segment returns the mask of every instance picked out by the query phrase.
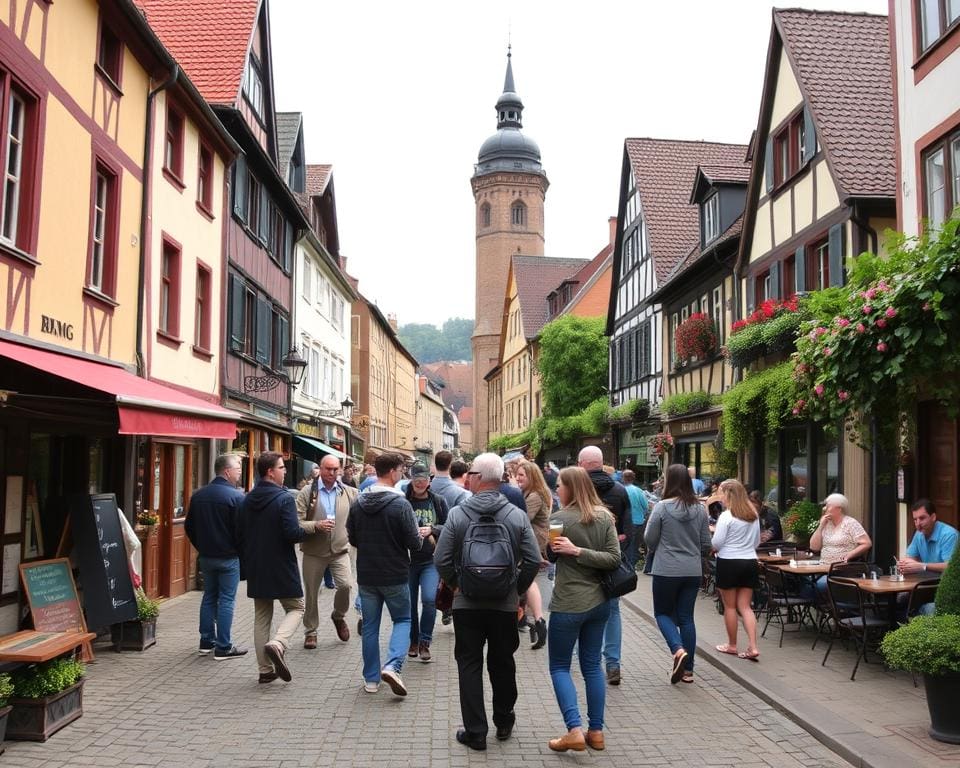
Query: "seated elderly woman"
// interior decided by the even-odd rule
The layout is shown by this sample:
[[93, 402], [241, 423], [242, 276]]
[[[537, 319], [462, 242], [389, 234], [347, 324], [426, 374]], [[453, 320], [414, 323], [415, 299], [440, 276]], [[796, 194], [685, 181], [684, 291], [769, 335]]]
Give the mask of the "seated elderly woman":
[[[810, 541], [810, 549], [820, 552], [820, 562], [827, 564], [840, 563], [858, 559], [866, 554], [872, 547], [872, 541], [860, 522], [848, 515], [849, 501], [842, 493], [831, 493], [824, 501], [823, 514], [816, 530], [812, 535]], [[822, 576], [817, 582], [817, 589], [826, 592], [826, 577]]]

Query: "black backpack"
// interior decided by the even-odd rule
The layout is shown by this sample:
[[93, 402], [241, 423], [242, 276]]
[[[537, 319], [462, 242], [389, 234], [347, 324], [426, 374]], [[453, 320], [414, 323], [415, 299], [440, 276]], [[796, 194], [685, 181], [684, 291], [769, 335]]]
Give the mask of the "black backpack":
[[516, 546], [507, 525], [497, 519], [498, 513], [511, 505], [505, 504], [494, 512], [481, 514], [476, 519], [461, 506], [469, 522], [464, 534], [458, 573], [458, 584], [461, 592], [468, 598], [475, 600], [498, 600], [516, 592], [518, 570]]

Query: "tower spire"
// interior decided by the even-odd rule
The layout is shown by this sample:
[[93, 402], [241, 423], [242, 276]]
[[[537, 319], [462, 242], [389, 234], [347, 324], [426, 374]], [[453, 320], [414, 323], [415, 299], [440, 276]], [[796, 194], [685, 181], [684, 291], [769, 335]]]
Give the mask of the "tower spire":
[[497, 102], [496, 107], [498, 118], [498, 129], [507, 127], [514, 128], [522, 128], [522, 116], [523, 104], [516, 91], [512, 67], [512, 43], [508, 42], [507, 63], [503, 91]]

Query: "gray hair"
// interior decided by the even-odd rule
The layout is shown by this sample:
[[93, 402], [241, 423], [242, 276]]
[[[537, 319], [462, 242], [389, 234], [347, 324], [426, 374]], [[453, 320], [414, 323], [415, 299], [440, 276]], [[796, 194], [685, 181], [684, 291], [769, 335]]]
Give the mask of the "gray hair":
[[214, 471], [215, 475], [221, 475], [230, 465], [234, 460], [238, 460], [241, 458], [236, 453], [226, 453], [221, 455], [216, 458], [214, 466]]
[[479, 474], [479, 481], [483, 483], [499, 483], [502, 478], [504, 470], [504, 463], [501, 457], [494, 453], [483, 453], [475, 457], [471, 465], [471, 472]]
[[825, 506], [839, 506], [845, 515], [849, 513], [849, 501], [845, 495], [838, 493], [832, 493], [825, 498], [823, 504]]

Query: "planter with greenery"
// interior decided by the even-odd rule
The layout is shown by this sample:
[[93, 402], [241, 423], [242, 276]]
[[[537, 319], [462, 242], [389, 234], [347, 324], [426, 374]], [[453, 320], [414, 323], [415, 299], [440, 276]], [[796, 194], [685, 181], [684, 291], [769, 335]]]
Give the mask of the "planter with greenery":
[[723, 414], [722, 419], [725, 447], [732, 452], [750, 447], [757, 436], [774, 434], [800, 413], [795, 408], [795, 383], [793, 379], [793, 365], [788, 361], [776, 366], [748, 374], [743, 380], [723, 395]]
[[674, 346], [677, 362], [686, 363], [692, 360], [704, 361], [715, 352], [717, 345], [717, 335], [715, 326], [712, 319], [705, 313], [694, 313], [681, 323], [674, 333]]
[[810, 500], [805, 500], [795, 503], [789, 507], [781, 522], [785, 534], [789, 534], [794, 542], [804, 547], [808, 546], [811, 537], [818, 527], [822, 512], [822, 508]]
[[61, 658], [17, 670], [13, 675], [14, 693], [10, 700], [13, 709], [8, 716], [7, 738], [18, 740], [44, 741], [56, 732], [82, 715], [82, 693], [85, 668], [84, 663], [68, 658]]
[[12, 708], [8, 702], [14, 691], [14, 687], [9, 674], [4, 673], [0, 673], [0, 755], [4, 750], [3, 744], [6, 732], [8, 716]]
[[142, 589], [137, 589], [136, 593], [138, 612], [138, 619], [111, 625], [111, 637], [115, 651], [128, 650], [143, 651], [156, 643], [156, 625], [159, 612], [159, 601], [148, 598]]
[[608, 408], [607, 419], [608, 423], [625, 424], [632, 423], [645, 420], [649, 415], [649, 401], [644, 398], [639, 398], [628, 402], [618, 406]]
[[941, 580], [935, 598], [936, 614], [931, 616], [916, 616], [905, 625], [885, 635], [880, 647], [887, 664], [893, 668], [903, 669], [924, 676], [926, 694], [931, 720], [930, 734], [934, 739], [960, 745], [960, 709], [956, 705], [956, 694], [960, 687], [960, 547], [956, 547]]
[[662, 412], [674, 417], [698, 412], [708, 409], [720, 399], [704, 391], [694, 391], [692, 392], [682, 392], [669, 396], [662, 401], [660, 407]]
[[746, 319], [736, 321], [732, 326], [731, 333], [724, 352], [733, 365], [743, 368], [766, 354], [785, 352], [792, 349], [802, 321], [807, 315], [796, 296], [782, 302], [772, 299], [766, 300]]

